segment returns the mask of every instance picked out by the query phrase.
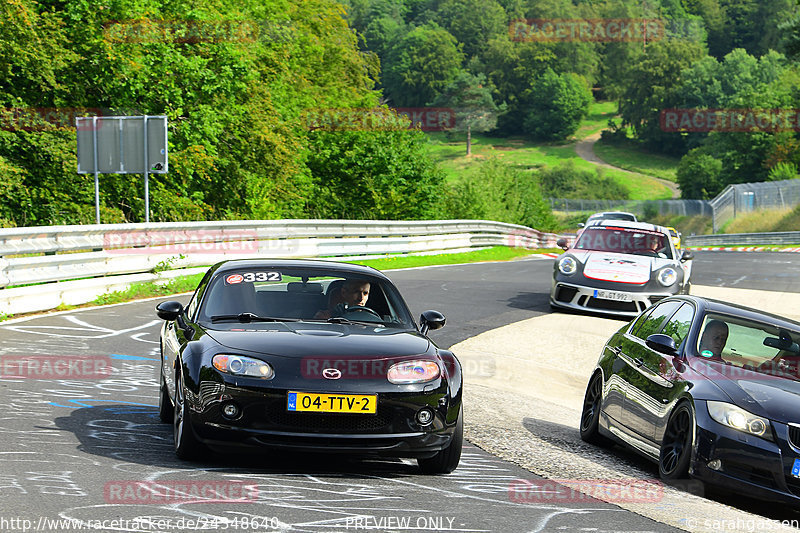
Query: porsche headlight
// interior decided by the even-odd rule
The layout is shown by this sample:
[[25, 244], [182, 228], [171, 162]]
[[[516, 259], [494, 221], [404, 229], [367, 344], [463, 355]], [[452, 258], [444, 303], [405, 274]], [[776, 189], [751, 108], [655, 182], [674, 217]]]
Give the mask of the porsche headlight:
[[253, 377], [266, 379], [270, 379], [274, 376], [274, 372], [271, 366], [266, 362], [253, 358], [235, 355], [219, 354], [212, 357], [212, 365], [219, 371], [234, 375]]
[[558, 268], [561, 273], [566, 275], [570, 275], [574, 273], [577, 269], [577, 261], [573, 257], [569, 256], [565, 256], [558, 261]]
[[427, 360], [415, 360], [413, 361], [406, 361], [394, 364], [389, 369], [387, 375], [388, 380], [394, 384], [401, 384], [420, 383], [430, 381], [439, 377], [440, 371], [438, 364], [436, 362]]
[[677, 280], [677, 272], [672, 267], [668, 267], [659, 271], [657, 277], [659, 283], [666, 287], [673, 285]]
[[769, 420], [757, 416], [732, 404], [724, 402], [708, 401], [707, 406], [709, 414], [712, 418], [719, 423], [740, 431], [769, 440], [773, 440], [772, 431], [770, 425]]

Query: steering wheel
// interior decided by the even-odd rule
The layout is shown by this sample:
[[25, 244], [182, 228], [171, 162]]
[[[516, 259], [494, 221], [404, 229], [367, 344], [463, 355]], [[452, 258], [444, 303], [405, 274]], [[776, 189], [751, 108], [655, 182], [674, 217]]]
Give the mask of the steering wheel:
[[374, 316], [379, 319], [381, 319], [381, 317], [377, 312], [372, 309], [365, 306], [354, 305], [346, 308], [344, 311], [345, 314], [348, 314], [352, 312], [359, 312], [359, 311], [368, 313]]

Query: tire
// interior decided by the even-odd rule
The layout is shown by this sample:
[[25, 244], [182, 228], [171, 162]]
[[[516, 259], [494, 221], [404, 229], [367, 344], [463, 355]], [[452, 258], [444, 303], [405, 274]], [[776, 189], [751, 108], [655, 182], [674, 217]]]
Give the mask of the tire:
[[440, 451], [434, 456], [430, 458], [422, 458], [418, 459], [418, 464], [422, 472], [426, 474], [446, 474], [450, 473], [456, 469], [460, 461], [463, 443], [463, 407], [459, 412], [458, 420], [451, 441], [448, 446]]
[[662, 480], [671, 481], [688, 478], [688, 473], [692, 452], [693, 437], [695, 428], [693, 408], [689, 402], [682, 402], [674, 410], [670, 417], [662, 440], [659, 458], [659, 474]]
[[164, 372], [160, 370], [159, 418], [162, 423], [172, 423], [174, 420], [174, 407], [170, 398], [168, 392], [163, 373]]
[[185, 394], [183, 390], [183, 384], [182, 375], [178, 373], [175, 380], [175, 386], [176, 390], [173, 423], [174, 447], [175, 453], [178, 458], [184, 460], [189, 460], [195, 458], [199, 453], [201, 446], [194, 434], [191, 425], [190, 412], [186, 407]]
[[591, 379], [587, 387], [582, 408], [579, 431], [581, 439], [588, 443], [601, 446], [607, 446], [611, 444], [611, 441], [599, 433], [599, 418], [602, 405], [602, 398], [603, 380], [601, 372], [597, 372]]

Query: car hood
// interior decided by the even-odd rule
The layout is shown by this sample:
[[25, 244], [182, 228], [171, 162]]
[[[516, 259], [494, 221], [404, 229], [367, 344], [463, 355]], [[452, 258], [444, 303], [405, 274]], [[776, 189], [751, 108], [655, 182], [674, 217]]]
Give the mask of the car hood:
[[298, 357], [321, 356], [343, 356], [396, 357], [427, 354], [433, 344], [426, 337], [415, 331], [391, 328], [339, 325], [327, 324], [323, 326], [305, 323], [277, 323], [253, 326], [249, 324], [229, 329], [206, 329], [205, 333], [217, 343], [228, 349], [277, 356]]
[[694, 364], [695, 370], [705, 378], [711, 380], [729, 396], [736, 405], [754, 414], [768, 418], [783, 423], [800, 422], [800, 413], [797, 408], [800, 404], [800, 382], [793, 379], [772, 374], [749, 370], [730, 365], [714, 362], [699, 362]]
[[668, 260], [634, 255], [594, 251], [596, 252], [584, 252], [572, 253], [578, 261], [584, 264], [583, 273], [585, 277], [598, 280], [624, 283], [643, 284], [650, 280], [652, 271], [660, 267], [662, 262], [668, 262]]

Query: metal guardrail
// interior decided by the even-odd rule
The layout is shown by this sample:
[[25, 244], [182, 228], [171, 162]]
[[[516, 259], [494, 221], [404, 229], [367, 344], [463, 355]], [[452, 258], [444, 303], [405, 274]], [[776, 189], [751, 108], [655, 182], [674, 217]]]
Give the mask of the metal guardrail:
[[[155, 281], [199, 271], [197, 267], [209, 265], [225, 259], [251, 257], [297, 258], [302, 257], [382, 256], [392, 254], [463, 251], [481, 247], [504, 245], [530, 248], [553, 247], [559, 236], [519, 225], [475, 220], [419, 221], [278, 220], [110, 225], [66, 226], [0, 229], [0, 313], [12, 314], [50, 309], [62, 304], [85, 303], [110, 290], [120, 290], [136, 281]], [[166, 269], [180, 269], [157, 273]]]
[[683, 239], [686, 247], [717, 246], [722, 246], [745, 245], [751, 246], [768, 245], [787, 245], [800, 244], [800, 231], [795, 231], [791, 232], [757, 233], [725, 234], [685, 236]]

